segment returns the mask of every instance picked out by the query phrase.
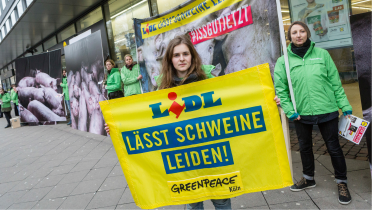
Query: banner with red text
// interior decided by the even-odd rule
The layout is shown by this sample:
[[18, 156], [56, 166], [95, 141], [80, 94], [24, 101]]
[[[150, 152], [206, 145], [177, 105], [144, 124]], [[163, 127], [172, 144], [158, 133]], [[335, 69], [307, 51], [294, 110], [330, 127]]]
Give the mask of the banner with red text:
[[279, 34], [279, 24], [277, 14], [276, 0], [231, 0], [227, 1], [209, 0], [197, 0], [195, 1], [188, 1], [173, 10], [155, 17], [146, 19], [134, 19], [134, 27], [136, 36], [137, 56], [143, 78], [141, 81], [142, 88], [144, 93], [153, 91], [157, 89], [157, 85], [154, 77], [160, 74], [162, 67], [162, 60], [169, 42], [175, 37], [180, 35], [189, 34], [194, 45], [201, 58], [204, 65], [213, 65], [217, 67], [211, 72], [215, 76], [219, 76], [235, 72], [265, 63], [269, 63], [271, 73], [273, 73], [274, 67], [277, 60], [281, 56]]

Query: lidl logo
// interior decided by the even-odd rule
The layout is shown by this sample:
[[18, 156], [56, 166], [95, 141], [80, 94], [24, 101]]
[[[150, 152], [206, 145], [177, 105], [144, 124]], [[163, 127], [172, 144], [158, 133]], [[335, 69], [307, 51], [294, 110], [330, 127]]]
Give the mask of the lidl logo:
[[343, 32], [344, 30], [344, 28], [340, 28], [340, 31]]
[[368, 125], [369, 124], [365, 121], [364, 120], [361, 124], [362, 126], [367, 127]]
[[157, 30], [156, 25], [156, 24], [151, 25], [147, 24], [145, 28], [142, 28], [143, 35], [144, 34], [150, 34], [152, 32]]
[[[166, 108], [163, 112], [161, 107], [162, 103], [158, 103], [149, 105], [149, 106], [152, 110], [153, 114], [152, 118], [155, 119], [169, 116], [170, 111], [171, 112], [175, 114], [177, 119], [179, 118], [183, 111], [188, 112], [196, 111], [201, 109], [203, 107], [204, 109], [219, 106], [223, 105], [222, 104], [221, 98], [214, 100], [213, 96], [214, 92], [215, 91], [211, 91], [211, 92], [204, 93], [199, 96], [198, 95], [194, 95], [187, 97], [181, 99], [184, 101], [184, 104], [182, 105], [175, 101], [178, 97], [176, 93], [171, 91], [168, 95], [168, 99], [174, 102], [172, 104], [167, 110]], [[204, 107], [203, 105], [203, 101], [204, 103]]]

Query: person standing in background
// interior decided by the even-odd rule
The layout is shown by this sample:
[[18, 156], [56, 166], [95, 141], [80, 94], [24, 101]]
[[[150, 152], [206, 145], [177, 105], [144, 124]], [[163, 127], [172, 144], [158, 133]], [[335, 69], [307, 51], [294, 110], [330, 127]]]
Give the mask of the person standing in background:
[[15, 84], [12, 84], [11, 87], [12, 87], [11, 92], [11, 99], [15, 105], [15, 116], [19, 116], [19, 107], [18, 102], [19, 104], [18, 99], [18, 91]]
[[139, 66], [137, 62], [133, 62], [133, 58], [130, 54], [126, 54], [124, 58], [126, 64], [121, 70], [121, 80], [123, 81], [124, 87], [124, 92], [125, 96], [129, 96], [133, 95], [140, 94], [142, 93], [141, 89], [140, 80], [142, 79], [142, 75], [140, 75], [140, 70]]
[[115, 62], [111, 59], [107, 59], [105, 63], [107, 71], [108, 71], [106, 83], [106, 85], [104, 86], [107, 91], [109, 99], [112, 99], [124, 97], [124, 95], [121, 89], [121, 77], [118, 68], [112, 68], [115, 66]]
[[[60, 85], [63, 89], [64, 101], [65, 99], [66, 106], [69, 111], [69, 112], [71, 116], [70, 104], [69, 93], [67, 77], [67, 73], [65, 69], [63, 69], [62, 72], [63, 77], [62, 79], [62, 83], [60, 83]], [[70, 120], [67, 124], [67, 125], [71, 125], [71, 117], [70, 115]]]
[[3, 112], [8, 123], [8, 125], [4, 128], [8, 128], [11, 127], [10, 118], [11, 120], [11, 109], [12, 111], [10, 100], [11, 102], [11, 99], [10, 95], [6, 91], [1, 88], [0, 89], [0, 98], [2, 101], [1, 113], [2, 112]]
[[311, 36], [310, 30], [306, 24], [299, 21], [294, 21], [288, 30], [288, 38], [292, 43], [287, 48], [290, 72], [290, 76], [293, 86], [293, 94], [295, 98], [297, 109], [296, 113], [290, 97], [289, 88], [284, 60], [284, 56], [280, 57], [276, 64], [274, 72], [275, 88], [278, 96], [281, 100], [282, 108], [289, 119], [293, 120], [298, 138], [303, 169], [303, 176], [296, 184], [290, 187], [290, 190], [295, 192], [317, 186], [314, 177], [315, 166], [313, 150], [312, 135], [313, 126], [317, 124], [325, 142], [334, 170], [335, 177], [338, 188], [338, 201], [342, 204], [349, 204], [351, 201], [351, 196], [347, 184], [347, 168], [345, 158], [338, 139], [338, 123], [339, 109], [341, 109], [345, 117], [352, 115], [352, 108], [349, 102], [342, 86], [338, 71], [328, 51], [315, 47], [315, 43], [310, 40]]

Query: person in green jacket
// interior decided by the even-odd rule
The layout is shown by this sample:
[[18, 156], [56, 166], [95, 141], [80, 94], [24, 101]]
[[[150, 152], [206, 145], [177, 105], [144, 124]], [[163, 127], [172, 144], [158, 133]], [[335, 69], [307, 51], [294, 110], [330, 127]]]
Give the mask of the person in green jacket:
[[19, 105], [18, 96], [18, 91], [15, 84], [12, 84], [11, 87], [12, 87], [11, 92], [11, 101], [13, 101], [13, 104], [14, 102], [16, 108], [15, 111], [15, 116], [19, 116], [19, 107], [18, 103]]
[[4, 89], [0, 88], [0, 98], [2, 102], [1, 111], [2, 112], [3, 112], [8, 123], [8, 125], [4, 128], [8, 128], [11, 127], [10, 119], [12, 118], [11, 115], [11, 109], [12, 111], [11, 104], [11, 98], [8, 92], [7, 93]]
[[289, 62], [290, 76], [293, 87], [293, 93], [296, 104], [297, 112], [295, 112], [293, 104], [291, 100], [284, 59], [283, 56], [279, 58], [276, 64], [274, 74], [276, 92], [281, 101], [282, 107], [288, 118], [294, 121], [300, 147], [301, 158], [303, 167], [303, 176], [301, 180], [290, 188], [293, 191], [300, 191], [307, 188], [315, 187], [314, 172], [315, 168], [313, 151], [312, 150], [312, 133], [313, 125], [318, 125], [323, 138], [326, 144], [335, 172], [335, 176], [338, 187], [339, 196], [338, 201], [342, 204], [347, 204], [351, 202], [351, 197], [347, 185], [347, 172], [345, 158], [338, 139], [338, 110], [341, 109], [345, 118], [352, 114], [352, 108], [347, 98], [341, 83], [338, 71], [330, 55], [326, 50], [315, 47], [315, 43], [310, 41], [311, 34], [306, 24], [302, 22], [296, 21], [289, 28], [288, 33], [288, 37], [291, 42], [287, 49]]
[[142, 76], [140, 73], [140, 69], [139, 65], [135, 62], [133, 62], [133, 57], [129, 54], [128, 54], [124, 57], [126, 65], [121, 69], [121, 79], [124, 85], [124, 94], [125, 96], [129, 96], [139, 94], [143, 93], [142, 92], [140, 82], [141, 78], [142, 80]]
[[106, 63], [106, 68], [108, 72], [107, 79], [106, 83], [105, 88], [107, 91], [109, 99], [113, 99], [117, 98], [124, 97], [124, 95], [121, 89], [121, 77], [118, 68], [112, 68], [115, 66], [115, 62], [113, 60], [109, 59], [107, 59], [105, 65]]
[[[69, 111], [69, 112], [71, 116], [70, 102], [69, 93], [67, 77], [67, 73], [65, 69], [63, 69], [62, 72], [62, 83], [60, 83], [60, 85], [63, 89], [63, 93], [66, 106]], [[71, 117], [70, 115], [70, 120], [67, 124], [67, 125], [71, 125]]]

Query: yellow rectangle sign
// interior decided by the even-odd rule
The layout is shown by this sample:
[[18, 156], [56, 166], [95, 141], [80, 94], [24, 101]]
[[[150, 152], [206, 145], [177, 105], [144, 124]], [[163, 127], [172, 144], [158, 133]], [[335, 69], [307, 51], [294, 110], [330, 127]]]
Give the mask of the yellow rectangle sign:
[[286, 187], [293, 184], [279, 115], [276, 103], [274, 101], [275, 93], [268, 63], [234, 73], [168, 89], [160, 90], [149, 93], [100, 102], [101, 107], [105, 120], [110, 128], [111, 138], [134, 200], [139, 207], [146, 209], [157, 208], [163, 206], [193, 203], [210, 199], [224, 199], [238, 196], [242, 194]]

